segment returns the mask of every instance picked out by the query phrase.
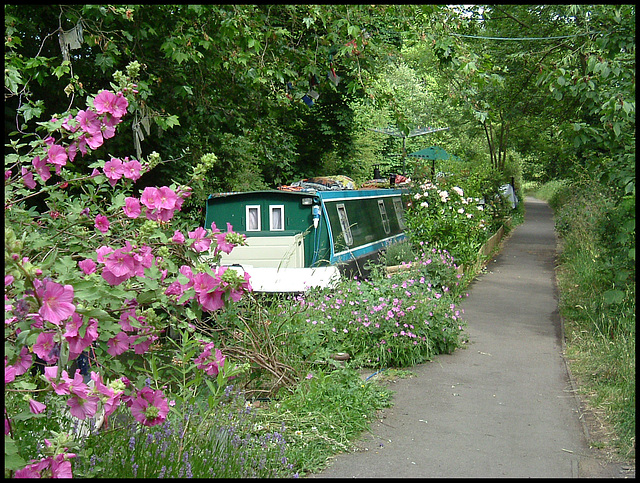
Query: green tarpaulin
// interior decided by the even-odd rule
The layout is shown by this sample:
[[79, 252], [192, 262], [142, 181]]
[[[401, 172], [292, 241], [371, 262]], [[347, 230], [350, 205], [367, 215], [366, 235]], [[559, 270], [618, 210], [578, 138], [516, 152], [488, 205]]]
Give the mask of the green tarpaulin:
[[450, 159], [458, 161], [462, 161], [458, 156], [452, 155], [447, 152], [442, 148], [437, 146], [432, 146], [407, 155], [408, 156], [424, 159], [435, 160], [446, 160]]

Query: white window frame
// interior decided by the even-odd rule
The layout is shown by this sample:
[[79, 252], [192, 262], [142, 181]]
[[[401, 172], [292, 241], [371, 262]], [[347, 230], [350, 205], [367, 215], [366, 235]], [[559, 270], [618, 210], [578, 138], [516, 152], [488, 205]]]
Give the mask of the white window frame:
[[380, 199], [378, 201], [378, 206], [384, 231], [387, 236], [390, 232], [390, 225], [388, 217], [386, 212], [386, 208], [384, 202], [384, 200]]
[[[246, 205], [246, 231], [261, 231], [261, 209], [260, 205]], [[252, 218], [251, 214], [254, 209], [257, 214], [257, 228], [252, 222]]]
[[345, 206], [342, 202], [341, 204], [336, 204], [336, 208], [342, 231], [346, 246], [350, 246], [353, 245], [353, 238]]
[[[284, 205], [269, 205], [269, 215], [270, 231], [284, 231], [285, 222]], [[280, 227], [276, 227], [274, 216], [274, 213], [277, 213], [279, 210], [280, 216]]]

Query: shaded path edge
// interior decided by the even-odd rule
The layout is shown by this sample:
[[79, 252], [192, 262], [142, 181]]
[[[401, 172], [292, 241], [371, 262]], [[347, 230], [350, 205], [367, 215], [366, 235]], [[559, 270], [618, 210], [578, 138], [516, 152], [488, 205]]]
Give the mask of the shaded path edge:
[[[561, 253], [561, 243], [557, 233], [554, 228], [556, 243], [554, 254], [554, 294], [558, 303], [557, 310], [560, 326], [561, 355], [567, 374], [573, 396], [579, 413], [578, 418], [581, 424], [584, 436], [593, 456], [580, 459], [575, 476], [579, 478], [635, 478], [635, 461], [621, 461], [604, 450], [594, 447], [592, 443], [597, 442], [592, 436], [593, 431], [589, 428], [595, 425], [597, 419], [594, 415], [594, 411], [590, 408], [585, 398], [580, 395], [578, 383], [571, 369], [571, 364], [567, 357], [566, 332], [565, 318], [561, 314], [559, 305], [560, 299], [560, 290], [558, 282], [559, 257]], [[501, 241], [492, 256], [494, 256], [502, 251], [505, 243], [513, 234], [513, 228]], [[542, 199], [529, 197], [534, 199], [548, 203]], [[552, 211], [554, 222], [556, 213]], [[470, 284], [476, 281], [474, 277]]]

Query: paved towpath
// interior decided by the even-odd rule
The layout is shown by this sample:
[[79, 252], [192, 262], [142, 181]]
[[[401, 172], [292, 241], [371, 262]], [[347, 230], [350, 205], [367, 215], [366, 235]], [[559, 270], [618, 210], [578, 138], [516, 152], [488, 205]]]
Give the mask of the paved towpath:
[[525, 222], [514, 230], [501, 251], [469, 288], [469, 297], [462, 303], [470, 343], [452, 354], [437, 356], [434, 361], [411, 368], [417, 377], [398, 379], [391, 387], [396, 392], [393, 407], [383, 411], [360, 442], [358, 451], [337, 456], [325, 470], [309, 477], [566, 477], [593, 476], [594, 463], [563, 356], [561, 320], [558, 313], [554, 266], [556, 242], [552, 212], [546, 203], [532, 198], [525, 198]]

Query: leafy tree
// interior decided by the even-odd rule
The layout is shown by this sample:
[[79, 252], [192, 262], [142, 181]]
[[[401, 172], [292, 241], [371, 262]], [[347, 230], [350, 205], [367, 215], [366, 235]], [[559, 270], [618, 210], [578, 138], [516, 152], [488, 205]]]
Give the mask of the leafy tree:
[[[136, 59], [141, 65], [141, 91], [149, 94], [142, 98], [126, 128], [133, 135], [111, 144], [111, 155], [127, 152], [132, 138], [144, 155], [157, 150], [169, 159], [144, 177], [141, 184], [152, 184], [172, 174], [179, 180], [204, 154], [215, 153], [218, 159], [205, 174], [211, 189], [222, 190], [274, 186], [300, 176], [349, 167], [352, 155], [353, 115], [348, 103], [367, 96], [379, 67], [396, 58], [406, 32], [411, 32], [417, 14], [428, 17], [437, 7], [346, 5], [137, 5], [121, 6], [95, 5], [33, 6], [6, 5], [4, 18], [10, 54], [5, 81], [24, 85], [21, 98], [7, 99], [6, 126], [31, 124], [67, 107], [41, 102], [53, 87], [67, 86], [70, 104], [81, 100], [87, 93], [107, 87], [109, 74]], [[73, 32], [82, 27], [80, 47], [69, 46], [67, 54], [62, 52], [58, 40], [58, 31]], [[311, 109], [301, 99], [311, 88], [320, 94]], [[326, 77], [331, 69], [341, 78], [337, 86]], [[18, 67], [30, 77], [16, 78]]]
[[565, 35], [573, 33], [575, 26], [568, 22], [557, 22], [557, 16], [562, 13], [561, 7], [552, 6], [509, 5], [489, 6], [482, 5], [461, 12], [461, 21], [449, 28], [449, 37], [436, 41], [434, 47], [441, 64], [447, 68], [440, 71], [446, 75], [450, 85], [452, 98], [468, 108], [485, 138], [492, 164], [497, 170], [504, 170], [508, 149], [517, 146], [512, 139], [518, 139], [530, 119], [538, 119], [537, 126], [539, 132], [550, 128], [558, 116], [553, 105], [546, 101], [546, 93], [537, 87], [536, 80], [541, 65], [559, 49], [564, 48]]

